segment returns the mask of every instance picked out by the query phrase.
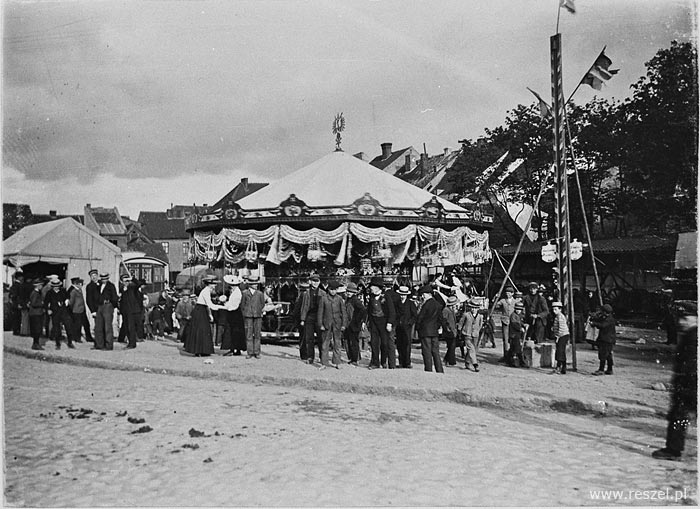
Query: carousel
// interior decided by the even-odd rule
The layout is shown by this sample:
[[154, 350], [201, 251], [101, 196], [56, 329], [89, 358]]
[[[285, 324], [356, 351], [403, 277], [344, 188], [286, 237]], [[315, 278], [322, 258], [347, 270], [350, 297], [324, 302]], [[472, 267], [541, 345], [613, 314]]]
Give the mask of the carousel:
[[485, 214], [475, 205], [463, 208], [431, 194], [340, 150], [331, 153], [242, 199], [221, 204], [217, 209], [198, 210], [186, 220], [186, 228], [191, 237], [189, 263], [205, 263], [222, 274], [257, 275], [263, 281], [272, 300], [279, 303], [275, 323], [267, 323], [264, 328], [283, 334], [292, 332], [290, 309], [298, 293], [298, 284], [312, 272], [323, 278], [366, 284], [370, 276], [390, 275], [406, 284], [419, 284], [437, 267], [460, 265], [479, 265], [491, 257], [488, 232], [494, 218]]

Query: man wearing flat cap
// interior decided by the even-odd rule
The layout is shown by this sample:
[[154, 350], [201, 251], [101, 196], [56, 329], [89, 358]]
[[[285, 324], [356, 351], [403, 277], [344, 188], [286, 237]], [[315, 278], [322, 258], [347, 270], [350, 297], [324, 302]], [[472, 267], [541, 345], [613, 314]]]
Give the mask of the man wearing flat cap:
[[539, 291], [539, 285], [532, 281], [529, 286], [529, 293], [523, 298], [523, 302], [525, 310], [525, 321], [528, 326], [527, 333], [527, 338], [532, 340], [536, 343], [541, 343], [544, 338], [546, 325], [549, 313], [549, 308], [546, 299]]
[[[328, 285], [328, 292], [320, 300], [317, 315], [317, 321], [323, 334], [323, 338], [321, 354], [321, 369], [328, 367], [333, 367], [338, 369], [341, 362], [340, 356], [342, 340], [342, 336], [348, 324], [347, 313], [345, 303], [341, 296], [336, 293], [340, 285], [337, 281], [330, 281]], [[329, 350], [332, 342], [333, 350], [332, 364], [329, 364]]]
[[303, 299], [300, 314], [301, 319], [300, 324], [304, 329], [306, 348], [306, 359], [309, 364], [313, 364], [314, 360], [314, 348], [318, 345], [319, 355], [319, 360], [321, 356], [322, 342], [323, 335], [317, 320], [318, 310], [320, 300], [327, 294], [324, 290], [320, 288], [320, 277], [312, 274], [309, 278], [310, 288], [302, 296]]
[[83, 280], [79, 277], [73, 277], [71, 280], [71, 286], [68, 290], [69, 302], [69, 309], [71, 321], [73, 329], [73, 337], [75, 342], [82, 343], [81, 334], [81, 330], [84, 329], [87, 341], [91, 342], [93, 341], [90, 329], [90, 325], [87, 316], [85, 299], [83, 293]]
[[98, 350], [113, 350], [113, 344], [114, 340], [113, 327], [114, 311], [118, 304], [118, 295], [116, 287], [110, 282], [108, 273], [101, 273], [99, 277], [99, 285], [98, 304], [95, 316], [95, 344], [94, 348]]

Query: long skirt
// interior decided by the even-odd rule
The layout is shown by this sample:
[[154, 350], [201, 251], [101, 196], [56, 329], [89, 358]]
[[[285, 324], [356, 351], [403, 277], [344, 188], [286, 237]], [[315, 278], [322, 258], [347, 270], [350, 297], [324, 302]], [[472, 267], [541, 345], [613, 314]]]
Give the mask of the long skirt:
[[227, 351], [237, 350], [244, 351], [247, 349], [244, 322], [241, 309], [240, 308], [236, 310], [227, 312], [228, 326], [225, 334], [222, 340], [221, 349]]
[[191, 316], [191, 320], [185, 337], [184, 348], [186, 352], [197, 355], [210, 355], [214, 353], [214, 347], [212, 338], [212, 334], [207, 306], [203, 304], [197, 304], [194, 309]]

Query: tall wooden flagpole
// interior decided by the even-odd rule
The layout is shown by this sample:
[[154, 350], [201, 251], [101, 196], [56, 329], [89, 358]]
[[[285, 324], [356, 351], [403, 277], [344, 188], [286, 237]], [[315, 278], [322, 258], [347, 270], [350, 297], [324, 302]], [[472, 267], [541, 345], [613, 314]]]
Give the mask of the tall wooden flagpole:
[[556, 218], [558, 257], [558, 281], [559, 297], [563, 305], [568, 320], [572, 349], [572, 370], [577, 371], [573, 297], [573, 289], [570, 250], [570, 233], [568, 187], [568, 183], [566, 167], [565, 102], [563, 91], [562, 79], [561, 34], [558, 33], [550, 38], [553, 118], [554, 150], [554, 157], [556, 181]]

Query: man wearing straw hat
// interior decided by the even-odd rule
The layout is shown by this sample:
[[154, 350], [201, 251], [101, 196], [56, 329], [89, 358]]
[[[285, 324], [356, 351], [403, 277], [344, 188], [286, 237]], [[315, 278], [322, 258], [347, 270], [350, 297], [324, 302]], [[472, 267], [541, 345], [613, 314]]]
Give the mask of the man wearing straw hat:
[[47, 293], [44, 303], [47, 313], [51, 318], [51, 339], [55, 341], [56, 349], [59, 350], [61, 346], [62, 333], [61, 328], [64, 327], [67, 338], [67, 346], [71, 349], [75, 348], [73, 344], [73, 332], [68, 309], [69, 302], [69, 298], [60, 280], [55, 280], [50, 283], [51, 290]]
[[240, 307], [243, 315], [246, 335], [247, 349], [247, 359], [253, 358], [260, 359], [261, 347], [261, 332], [263, 311], [265, 306], [265, 295], [258, 288], [259, 278], [256, 276], [250, 276], [245, 279], [248, 287], [242, 294]]
[[101, 273], [99, 279], [98, 307], [95, 316], [95, 344], [94, 348], [98, 350], [113, 350], [113, 344], [114, 340], [113, 329], [114, 310], [118, 304], [118, 296], [116, 288], [109, 280], [109, 273]]

